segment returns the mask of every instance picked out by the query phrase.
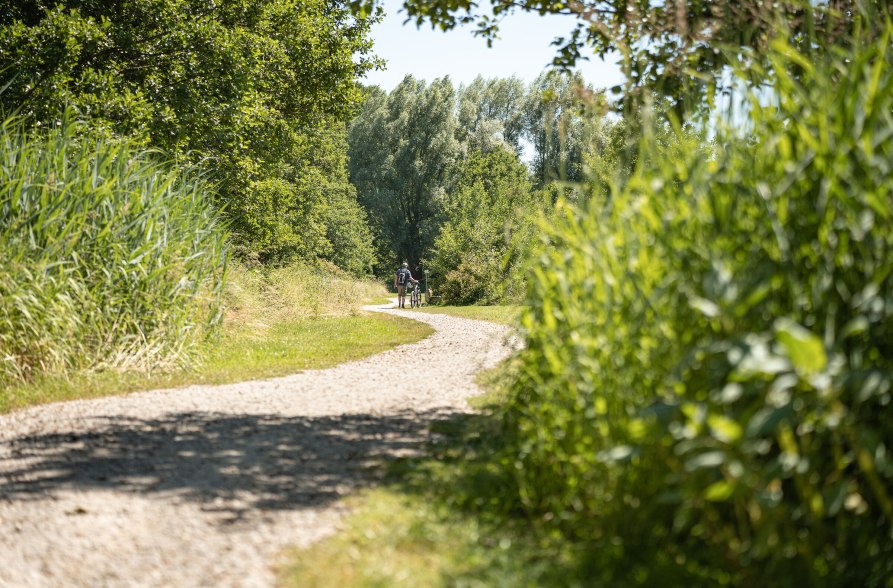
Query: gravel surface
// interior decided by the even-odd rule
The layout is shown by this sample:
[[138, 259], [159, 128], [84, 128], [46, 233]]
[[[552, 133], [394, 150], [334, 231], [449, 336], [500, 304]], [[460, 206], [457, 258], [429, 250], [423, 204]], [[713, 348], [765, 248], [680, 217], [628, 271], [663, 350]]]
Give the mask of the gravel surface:
[[434, 326], [436, 333], [425, 340], [330, 369], [305, 372], [286, 377], [219, 386], [197, 386], [41, 406], [0, 416], [0, 586], [27, 587], [176, 586], [250, 587], [275, 585], [274, 568], [286, 547], [307, 545], [332, 533], [345, 510], [341, 498], [374, 480], [369, 469], [380, 460], [417, 451], [428, 435], [429, 422], [467, 409], [466, 398], [479, 393], [473, 374], [507, 357], [511, 346], [507, 327], [479, 321], [382, 307], [366, 308], [414, 318]]

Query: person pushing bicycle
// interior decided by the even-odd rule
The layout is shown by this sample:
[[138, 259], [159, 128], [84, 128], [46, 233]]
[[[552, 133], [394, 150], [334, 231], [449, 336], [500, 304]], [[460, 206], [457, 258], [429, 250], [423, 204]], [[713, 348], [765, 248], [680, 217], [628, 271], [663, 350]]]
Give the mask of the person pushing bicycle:
[[408, 266], [408, 262], [403, 262], [401, 268], [398, 269], [395, 275], [394, 286], [397, 291], [398, 297], [398, 308], [405, 308], [405, 296], [407, 283], [416, 284], [419, 282], [413, 278]]

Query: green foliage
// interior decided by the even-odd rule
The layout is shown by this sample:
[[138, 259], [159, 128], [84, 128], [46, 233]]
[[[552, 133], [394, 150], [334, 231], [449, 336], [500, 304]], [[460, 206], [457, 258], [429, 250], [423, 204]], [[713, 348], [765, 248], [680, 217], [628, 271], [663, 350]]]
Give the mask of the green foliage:
[[357, 202], [355, 188], [346, 182], [341, 185], [342, 190], [332, 190], [328, 194], [325, 223], [327, 241], [331, 244], [330, 251], [323, 257], [354, 276], [364, 276], [371, 275], [375, 262], [375, 255], [372, 232], [368, 223], [366, 210]]
[[[179, 162], [211, 162], [219, 198], [230, 221], [238, 252], [273, 261], [299, 258], [310, 261], [333, 246], [326, 223], [334, 216], [328, 209], [341, 204], [348, 195], [345, 171], [343, 125], [361, 96], [355, 80], [378, 62], [370, 55], [369, 27], [376, 17], [357, 19], [340, 3], [323, 0], [229, 0], [212, 4], [202, 0], [62, 0], [49, 3], [33, 0], [16, 1], [14, 7], [0, 1], [0, 79], [9, 84], [0, 101], [7, 110], [15, 110], [37, 125], [57, 120], [66, 107], [72, 107], [94, 127], [110, 134], [126, 135], [172, 154]], [[360, 216], [351, 213], [348, 231], [356, 240], [367, 230]], [[367, 260], [344, 260], [356, 270]], [[341, 194], [334, 202], [326, 196], [333, 189]]]
[[97, 370], [59, 375], [45, 374], [25, 383], [15, 383], [0, 390], [0, 413], [44, 403], [122, 394], [139, 391], [199, 384], [221, 384], [290, 374], [307, 369], [321, 369], [383, 351], [399, 344], [415, 342], [431, 334], [432, 328], [420, 322], [376, 313], [362, 313], [361, 305], [386, 297], [385, 287], [370, 280], [357, 280], [335, 268], [314, 268], [298, 265], [277, 268], [261, 267], [249, 269], [239, 262], [229, 268], [222, 296], [223, 324], [216, 336], [206, 339], [200, 347], [200, 359], [184, 369], [128, 370]]
[[357, 188], [359, 200], [369, 212], [371, 222], [379, 244], [382, 267], [388, 267], [396, 261], [408, 260], [413, 268], [418, 264], [437, 232], [438, 224], [437, 196], [443, 192], [458, 150], [455, 134], [455, 93], [449, 77], [434, 81], [429, 85], [408, 75], [388, 96], [378, 88], [370, 89], [362, 111], [352, 124], [349, 133], [350, 178]]
[[[579, 77], [545, 73], [527, 89], [516, 79], [478, 79], [454, 95], [447, 79], [428, 85], [408, 77], [389, 95], [377, 88], [368, 89], [363, 111], [350, 127], [350, 174], [374, 227], [381, 271], [404, 259], [414, 268], [421, 262], [432, 270], [433, 288], [450, 304], [492, 303], [519, 298], [525, 284], [518, 265], [528, 250], [532, 228], [526, 218], [564, 194], [578, 197], [578, 186], [588, 168], [600, 167], [604, 177], [613, 176], [611, 168], [622, 152], [625, 127], [606, 118], [604, 96], [587, 87]], [[528, 140], [533, 148], [532, 175], [521, 162], [522, 140]], [[528, 175], [540, 191], [534, 195]]]
[[[699, 111], [711, 100], [720, 100], [727, 90], [727, 68], [743, 59], [758, 63], [767, 53], [768, 45], [779, 30], [778, 23], [785, 23], [787, 39], [807, 55], [832, 46], [845, 46], [854, 30], [871, 30], [878, 35], [891, 13], [890, 2], [782, 0], [768, 4], [762, 0], [677, 0], [662, 2], [647, 0], [583, 0], [571, 3], [546, 0], [495, 0], [489, 3], [458, 2], [454, 0], [403, 0], [408, 17], [420, 26], [426, 21], [445, 30], [461, 25], [475, 25], [475, 35], [483, 36], [490, 45], [498, 38], [500, 21], [513, 12], [520, 11], [542, 15], [568, 15], [568, 33], [555, 39], [556, 53], [553, 64], [566, 70], [587, 55], [602, 57], [616, 53], [627, 78], [621, 103], [627, 107], [639, 107], [648, 96], [656, 95], [667, 99], [678, 117]], [[367, 7], [378, 0], [353, 0], [352, 4]], [[757, 88], [764, 82], [757, 76], [746, 79]]]
[[525, 132], [524, 104], [527, 98], [527, 89], [521, 80], [515, 77], [485, 79], [479, 76], [467, 86], [460, 87], [458, 94], [457, 121], [457, 138], [468, 151], [489, 151], [493, 146], [506, 145], [520, 155], [522, 151], [521, 141]]
[[244, 198], [231, 203], [229, 208], [235, 211], [233, 225], [234, 239], [240, 252], [266, 262], [286, 262], [297, 259], [310, 263], [317, 259], [327, 260], [358, 277], [368, 275], [374, 262], [371, 231], [366, 214], [357, 201], [355, 188], [348, 182], [347, 170], [345, 130], [322, 127], [305, 136], [296, 135], [293, 143], [283, 149], [277, 170], [270, 170], [270, 175], [238, 172], [233, 176], [244, 183]]
[[29, 379], [37, 374], [103, 366], [147, 368], [189, 360], [207, 327], [215, 325], [219, 317], [219, 296], [228, 258], [221, 221], [209, 201], [209, 188], [193, 169], [176, 170], [158, 162], [157, 154], [145, 152], [124, 141], [108, 142], [68, 122], [43, 133], [28, 133], [17, 122], [7, 121], [0, 128], [0, 251], [0, 384]]
[[250, 325], [261, 329], [306, 317], [355, 315], [361, 313], [361, 306], [375, 299], [388, 296], [381, 284], [369, 279], [360, 280], [331, 264], [322, 263], [315, 266], [296, 264], [278, 267], [234, 265], [224, 293], [224, 304], [227, 312], [226, 319], [228, 324]]
[[534, 152], [531, 170], [534, 183], [539, 189], [556, 180], [577, 183], [583, 181], [583, 161], [591, 123], [600, 123], [600, 118], [585, 115], [586, 103], [594, 101], [595, 96], [591, 88], [587, 87], [579, 75], [572, 76], [556, 72], [544, 72], [532, 83], [523, 109], [525, 135], [532, 145]]
[[527, 170], [514, 153], [503, 148], [496, 148], [488, 153], [472, 152], [460, 166], [453, 185], [442, 201], [444, 220], [431, 252], [430, 265], [437, 292], [446, 304], [492, 304], [519, 296], [523, 288], [521, 264], [532, 240], [531, 216], [537, 207], [527, 176]]
[[516, 479], [515, 499], [503, 508], [519, 507], [586, 549], [579, 572], [589, 583], [619, 585], [888, 586], [893, 558], [893, 429], [890, 411], [893, 359], [893, 173], [893, 74], [889, 24], [884, 38], [808, 59], [784, 41], [775, 40], [766, 56], [772, 70], [746, 72], [771, 81], [773, 106], [766, 109], [754, 98], [747, 132], [721, 129], [712, 143], [699, 133], [677, 129], [666, 141], [646, 137], [634, 175], [582, 209], [559, 206], [559, 219], [543, 224], [543, 244], [530, 269], [529, 309], [521, 317], [527, 340], [506, 421], [512, 439], [505, 463]]
[[281, 126], [295, 121], [306, 124], [325, 116], [345, 117], [360, 96], [354, 77], [377, 63], [367, 57], [372, 45], [366, 37], [371, 20], [354, 18], [343, 6], [320, 0], [298, 3], [287, 0], [228, 0], [215, 7], [199, 0], [65, 0], [46, 4], [37, 0], [23, 0], [15, 10], [0, 10], [2, 71], [13, 82], [1, 98], [5, 105], [22, 108], [22, 113], [43, 121], [58, 115], [68, 102], [96, 121], [107, 120], [113, 128], [143, 128], [151, 134], [156, 145], [179, 153], [192, 150], [205, 155], [223, 156], [233, 148], [247, 153], [246, 136], [254, 150], [275, 151]]

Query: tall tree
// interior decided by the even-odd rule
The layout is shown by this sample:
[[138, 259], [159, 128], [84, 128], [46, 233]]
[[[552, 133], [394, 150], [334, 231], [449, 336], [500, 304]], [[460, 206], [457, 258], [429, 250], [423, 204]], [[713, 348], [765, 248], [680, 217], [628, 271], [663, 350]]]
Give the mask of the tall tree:
[[517, 77], [485, 79], [479, 75], [467, 86], [460, 87], [458, 94], [458, 108], [457, 117], [458, 127], [457, 138], [471, 150], [487, 150], [503, 141], [520, 155], [523, 149], [522, 141], [524, 129], [523, 108], [526, 95], [526, 89], [522, 81]]
[[554, 71], [542, 73], [531, 85], [524, 107], [524, 126], [525, 136], [533, 148], [531, 171], [536, 187], [543, 187], [555, 180], [579, 182], [583, 179], [583, 160], [586, 143], [587, 127], [590, 121], [584, 115], [585, 99], [592, 95], [592, 90], [586, 87], [581, 77]]
[[408, 75], [389, 95], [376, 88], [370, 90], [365, 105], [349, 130], [350, 179], [357, 187], [359, 200], [369, 211], [385, 263], [391, 263], [405, 259], [415, 266], [422, 260], [437, 232], [438, 214], [438, 200], [443, 194], [450, 170], [457, 153], [455, 106], [455, 92], [449, 78], [438, 79], [429, 85]]
[[269, 260], [294, 256], [311, 257], [329, 245], [323, 221], [328, 202], [318, 183], [321, 174], [337, 184], [338, 172], [332, 172], [331, 160], [342, 161], [337, 152], [344, 144], [333, 139], [361, 96], [356, 79], [378, 62], [371, 55], [369, 27], [374, 18], [357, 18], [339, 0], [0, 0], [0, 83], [9, 85], [0, 96], [0, 103], [38, 123], [53, 122], [67, 105], [73, 107], [93, 125], [113, 133], [134, 136], [183, 160], [207, 162], [213, 173], [241, 249]]
[[436, 287], [447, 303], [492, 303], [517, 296], [523, 289], [524, 278], [518, 275], [520, 257], [527, 250], [531, 236], [530, 216], [538, 209], [536, 197], [528, 178], [528, 170], [513, 151], [505, 147], [492, 149], [486, 152], [473, 150], [456, 166], [455, 179], [443, 201], [444, 220], [431, 255], [431, 269], [437, 281]]

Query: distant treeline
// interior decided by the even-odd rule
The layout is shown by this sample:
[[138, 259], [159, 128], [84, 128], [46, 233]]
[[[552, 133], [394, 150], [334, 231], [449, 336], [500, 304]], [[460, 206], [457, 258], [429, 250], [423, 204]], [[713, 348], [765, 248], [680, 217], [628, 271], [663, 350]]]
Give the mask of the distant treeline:
[[625, 126], [608, 116], [604, 94], [593, 90], [580, 77], [555, 73], [543, 74], [528, 86], [516, 78], [475, 79], [470, 85], [455, 88], [447, 77], [427, 83], [408, 76], [389, 94], [376, 87], [369, 88], [360, 114], [351, 123], [348, 137], [350, 177], [368, 214], [376, 240], [377, 257], [384, 274], [402, 259], [415, 268], [431, 270], [438, 292], [450, 303], [490, 303], [519, 297], [525, 287], [520, 265], [531, 245], [531, 222], [536, 216], [549, 213], [560, 198], [582, 199], [583, 181], [592, 163], [616, 158], [607, 154], [623, 149]]

